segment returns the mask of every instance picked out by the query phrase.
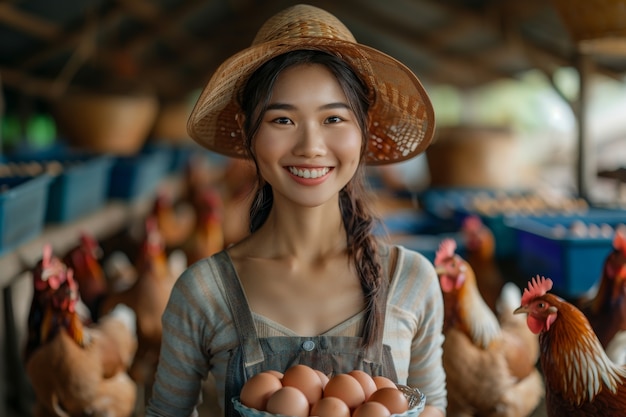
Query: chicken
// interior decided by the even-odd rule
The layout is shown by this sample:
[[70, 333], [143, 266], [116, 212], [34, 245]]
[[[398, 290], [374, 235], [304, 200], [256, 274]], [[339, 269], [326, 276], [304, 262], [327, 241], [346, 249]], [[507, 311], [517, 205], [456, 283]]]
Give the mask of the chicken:
[[136, 343], [133, 312], [128, 307], [119, 306], [107, 316], [101, 318], [100, 322], [85, 327], [75, 308], [79, 300], [79, 290], [71, 269], [66, 269], [59, 286], [48, 294], [41, 306], [45, 313], [38, 329], [32, 329], [39, 332], [39, 342], [25, 359], [25, 369], [36, 396], [32, 414], [36, 417], [60, 416], [79, 417], [88, 415], [118, 417], [128, 417], [133, 414], [136, 402], [136, 386], [126, 372], [135, 353]]
[[605, 352], [600, 341], [594, 332], [587, 318], [576, 306], [549, 292], [553, 284], [551, 279], [537, 276], [531, 280], [524, 292], [521, 305], [514, 311], [519, 314], [527, 313], [527, 324], [529, 329], [539, 335], [540, 349], [540, 364], [543, 372], [546, 388], [546, 404], [548, 417], [576, 417], [621, 416], [626, 415], [626, 368], [611, 361]]
[[443, 362], [447, 377], [448, 399], [447, 415], [451, 417], [480, 416], [497, 416], [518, 417], [530, 415], [543, 397], [544, 389], [541, 376], [536, 366], [538, 358], [538, 339], [513, 315], [514, 307], [511, 302], [518, 304], [522, 294], [517, 287], [517, 298], [514, 287], [508, 286], [505, 292], [509, 298], [500, 299], [503, 311], [502, 326], [477, 289], [474, 273], [469, 264], [456, 253], [456, 241], [445, 238], [436, 254], [435, 265], [444, 297], [445, 317], [443, 355]]
[[157, 225], [156, 219], [151, 216], [146, 219], [146, 230], [141, 252], [135, 263], [137, 277], [135, 282], [125, 290], [109, 294], [102, 304], [101, 310], [104, 314], [112, 309], [120, 303], [128, 306], [135, 312], [138, 343], [137, 351], [130, 372], [132, 378], [142, 386], [151, 384], [159, 357], [162, 332], [161, 318], [169, 299], [176, 277], [171, 273], [163, 239]]
[[464, 219], [461, 229], [465, 240], [466, 260], [472, 268], [475, 273], [478, 289], [488, 306], [498, 315], [496, 304], [505, 283], [498, 265], [495, 259], [496, 240], [493, 233], [481, 220], [479, 216], [471, 215]]
[[223, 202], [219, 191], [215, 188], [207, 186], [197, 198], [197, 218], [198, 222], [194, 231], [190, 238], [183, 246], [183, 250], [186, 256], [187, 264], [191, 265], [199, 260], [212, 255], [224, 249], [223, 212]]
[[99, 304], [106, 295], [108, 291], [108, 283], [103, 268], [100, 263], [102, 256], [102, 248], [94, 237], [86, 231], [81, 232], [78, 245], [68, 251], [63, 260], [66, 265], [74, 271], [74, 277], [78, 284], [81, 299], [89, 309], [93, 322], [98, 320], [97, 313], [99, 309]]
[[[34, 350], [41, 345], [41, 329], [45, 322], [49, 324], [51, 311], [47, 307], [51, 302], [53, 296], [60, 287], [66, 282], [68, 271], [67, 265], [59, 258], [53, 255], [51, 244], [45, 244], [43, 247], [43, 255], [32, 270], [33, 286], [33, 297], [31, 303], [27, 322], [28, 334], [24, 356], [27, 360]], [[90, 320], [90, 316], [85, 306], [81, 310], [81, 303], [76, 303], [76, 310], [83, 313], [78, 317], [85, 322]]]
[[160, 188], [157, 193], [152, 210], [152, 215], [156, 218], [158, 227], [162, 235], [167, 249], [179, 248], [189, 237], [192, 233], [196, 224], [196, 215], [192, 204], [184, 200], [174, 201], [173, 197], [167, 193], [166, 189]]
[[586, 316], [604, 348], [606, 348], [617, 333], [626, 329], [626, 230], [618, 229], [615, 233], [613, 241], [613, 249], [604, 261], [601, 276], [595, 296], [590, 300], [576, 305]]

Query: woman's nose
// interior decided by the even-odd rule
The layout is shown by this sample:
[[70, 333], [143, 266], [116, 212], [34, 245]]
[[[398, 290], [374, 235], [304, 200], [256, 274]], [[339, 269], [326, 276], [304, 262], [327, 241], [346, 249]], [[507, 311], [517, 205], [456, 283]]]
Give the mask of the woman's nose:
[[327, 150], [323, 134], [317, 126], [305, 125], [301, 127], [297, 141], [294, 147], [294, 154], [299, 156], [310, 157], [320, 156], [325, 154]]

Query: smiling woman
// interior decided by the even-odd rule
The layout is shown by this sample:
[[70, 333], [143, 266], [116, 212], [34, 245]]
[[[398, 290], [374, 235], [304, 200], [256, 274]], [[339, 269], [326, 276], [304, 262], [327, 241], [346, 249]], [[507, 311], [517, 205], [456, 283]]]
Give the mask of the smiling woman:
[[427, 396], [422, 417], [444, 416], [446, 404], [445, 377], [442, 366], [443, 302], [433, 265], [421, 254], [382, 242], [371, 233], [376, 223], [365, 187], [365, 164], [386, 164], [407, 160], [421, 153], [431, 142], [434, 120], [431, 103], [418, 78], [401, 63], [387, 55], [357, 43], [346, 27], [335, 17], [318, 8], [298, 4], [270, 18], [260, 30], [252, 46], [229, 58], [209, 80], [188, 121], [189, 136], [207, 148], [231, 157], [248, 158], [255, 164], [258, 182], [250, 211], [250, 234], [227, 249], [188, 268], [178, 280], [163, 318], [164, 329], [161, 358], [147, 415], [190, 416], [197, 404], [202, 379], [210, 372], [225, 416], [237, 416], [234, 404], [246, 381], [266, 370], [284, 372], [294, 364], [304, 364], [327, 376], [358, 370], [418, 389]]

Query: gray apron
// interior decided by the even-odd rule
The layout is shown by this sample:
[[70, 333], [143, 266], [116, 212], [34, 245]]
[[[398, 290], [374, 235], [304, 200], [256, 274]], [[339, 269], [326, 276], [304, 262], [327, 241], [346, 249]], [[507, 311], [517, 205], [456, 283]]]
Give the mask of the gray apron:
[[[230, 351], [225, 383], [225, 417], [239, 417], [239, 413], [234, 408], [231, 398], [238, 396], [245, 381], [255, 374], [267, 370], [277, 370], [281, 372], [296, 364], [305, 364], [330, 376], [339, 373], [346, 373], [354, 369], [362, 370], [373, 376], [383, 375], [397, 382], [397, 376], [389, 346], [382, 343], [382, 332], [379, 340], [367, 349], [362, 347], [362, 337], [332, 336], [292, 337], [280, 337], [258, 338], [252, 315], [239, 280], [226, 251], [216, 254], [216, 262], [220, 270], [220, 276], [223, 283], [240, 342], [238, 346]], [[381, 251], [384, 276], [387, 276], [388, 251]]]

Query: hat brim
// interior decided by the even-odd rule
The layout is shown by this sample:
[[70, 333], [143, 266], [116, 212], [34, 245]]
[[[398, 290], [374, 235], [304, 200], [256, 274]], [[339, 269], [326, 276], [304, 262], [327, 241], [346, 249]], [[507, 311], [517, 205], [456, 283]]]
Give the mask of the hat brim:
[[368, 86], [373, 98], [369, 112], [369, 141], [365, 157], [366, 163], [372, 165], [388, 164], [409, 159], [424, 151], [431, 141], [434, 133], [435, 118], [431, 102], [422, 84], [415, 74], [403, 64], [389, 55], [368, 46], [343, 40], [317, 37], [302, 37], [297, 39], [284, 39], [251, 46], [230, 57], [217, 69], [203, 90], [190, 115], [187, 126], [190, 137], [206, 148], [230, 157], [241, 158], [248, 157], [236, 116], [241, 110], [237, 102], [238, 93], [252, 73], [264, 63], [277, 56], [295, 50], [321, 50], [338, 56], [346, 61]]

